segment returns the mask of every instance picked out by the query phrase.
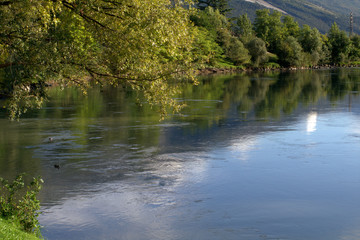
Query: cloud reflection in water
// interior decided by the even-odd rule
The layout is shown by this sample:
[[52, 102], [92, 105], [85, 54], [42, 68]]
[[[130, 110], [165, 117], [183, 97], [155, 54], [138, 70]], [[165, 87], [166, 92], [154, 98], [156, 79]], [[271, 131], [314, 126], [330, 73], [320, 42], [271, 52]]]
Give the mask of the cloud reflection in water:
[[307, 133], [311, 133], [316, 131], [317, 121], [317, 116], [318, 116], [317, 112], [310, 112], [307, 117], [307, 127], [306, 129]]

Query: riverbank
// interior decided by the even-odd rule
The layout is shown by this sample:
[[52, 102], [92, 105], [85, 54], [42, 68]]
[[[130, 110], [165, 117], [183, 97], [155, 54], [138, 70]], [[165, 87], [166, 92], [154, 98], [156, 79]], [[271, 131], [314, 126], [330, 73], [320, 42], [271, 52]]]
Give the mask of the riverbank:
[[5, 240], [37, 240], [41, 239], [37, 237], [33, 234], [29, 233], [27, 233], [21, 230], [21, 226], [12, 221], [0, 218], [0, 239]]
[[305, 70], [309, 70], [313, 69], [314, 70], [327, 69], [348, 68], [353, 68], [360, 67], [360, 64], [349, 64], [347, 65], [323, 65], [307, 67], [234, 67], [226, 68], [208, 67], [200, 69], [197, 70], [196, 74], [199, 75], [223, 74], [232, 73], [257, 72], [264, 72], [279, 71], [284, 72], [288, 71]]

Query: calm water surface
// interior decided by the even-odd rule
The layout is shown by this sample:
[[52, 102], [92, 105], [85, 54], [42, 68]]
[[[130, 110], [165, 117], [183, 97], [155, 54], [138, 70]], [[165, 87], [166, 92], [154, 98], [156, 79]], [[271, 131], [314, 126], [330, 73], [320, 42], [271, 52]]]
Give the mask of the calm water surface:
[[[135, 104], [136, 94], [122, 89], [95, 89], [86, 97], [74, 89], [61, 90], [54, 88], [49, 90], [50, 100], [43, 109], [29, 113], [18, 122], [9, 122], [3, 114], [0, 120], [0, 175], [9, 179], [21, 172], [27, 172], [31, 175], [41, 175], [46, 182], [41, 193], [42, 211], [40, 218], [43, 236], [47, 239], [162, 239], [166, 240], [177, 239], [238, 239], [345, 240], [360, 239], [360, 69], [343, 69], [339, 70], [305, 71], [283, 74], [263, 74], [209, 77], [202, 79], [199, 86], [185, 86], [178, 99], [188, 105], [181, 115], [174, 115], [165, 121], [159, 122], [158, 114], [145, 105], [143, 109]], [[54, 164], [60, 164], [60, 169], [54, 168]]]

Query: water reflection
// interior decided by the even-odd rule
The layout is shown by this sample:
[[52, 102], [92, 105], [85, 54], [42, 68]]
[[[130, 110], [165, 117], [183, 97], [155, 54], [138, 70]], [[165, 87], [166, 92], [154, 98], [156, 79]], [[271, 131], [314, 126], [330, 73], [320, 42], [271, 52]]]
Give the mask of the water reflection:
[[305, 130], [309, 133], [315, 132], [316, 131], [317, 117], [317, 112], [310, 112], [307, 117], [307, 130]]
[[[50, 239], [350, 239], [360, 237], [355, 229], [359, 222], [360, 209], [358, 208], [360, 179], [358, 174], [359, 138], [360, 100], [359, 95], [360, 69], [344, 69], [333, 71], [304, 71], [292, 73], [268, 73], [245, 75], [204, 77], [199, 86], [185, 85], [177, 98], [188, 105], [181, 115], [175, 115], [163, 122], [159, 122], [158, 114], [147, 106], [141, 108], [136, 103], [137, 96], [125, 89], [94, 89], [85, 97], [75, 89], [60, 90], [56, 88], [50, 89], [50, 101], [42, 110], [30, 112], [20, 122], [8, 122], [4, 115], [0, 122], [0, 175], [9, 178], [20, 172], [28, 172], [42, 175], [45, 180], [44, 190], [41, 195], [43, 211], [40, 220], [44, 226], [43, 235]], [[60, 169], [54, 168], [54, 164], [58, 164]]]
[[249, 152], [256, 149], [256, 145], [258, 144], [258, 141], [256, 136], [246, 136], [236, 139], [232, 140], [232, 141], [230, 144], [230, 150], [234, 152], [238, 153], [238, 158], [242, 161], [247, 161], [250, 157]]

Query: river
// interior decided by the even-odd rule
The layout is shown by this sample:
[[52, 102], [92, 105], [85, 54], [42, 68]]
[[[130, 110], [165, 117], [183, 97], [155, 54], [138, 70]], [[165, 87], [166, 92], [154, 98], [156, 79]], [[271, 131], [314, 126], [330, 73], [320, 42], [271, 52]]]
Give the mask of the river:
[[158, 113], [145, 104], [142, 108], [136, 102], [137, 94], [125, 89], [94, 88], [85, 96], [75, 88], [63, 89], [49, 88], [49, 101], [39, 110], [28, 111], [19, 121], [10, 122], [1, 111], [0, 126], [0, 177], [11, 178], [24, 171], [31, 176], [41, 175], [45, 182], [40, 195], [42, 213], [39, 218], [45, 239], [53, 240], [88, 239], [134, 239], [138, 240], [229, 239], [343, 240], [360, 239], [360, 68], [345, 69], [296, 71], [289, 73], [260, 73], [233, 75], [222, 75], [202, 77], [198, 86], [186, 85], [176, 99], [187, 104], [181, 114], [174, 114], [160, 122]]

